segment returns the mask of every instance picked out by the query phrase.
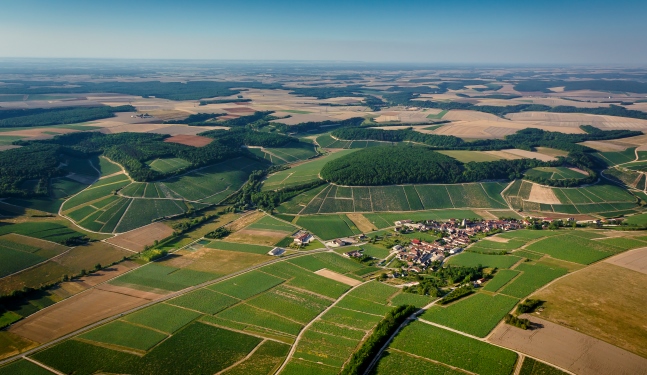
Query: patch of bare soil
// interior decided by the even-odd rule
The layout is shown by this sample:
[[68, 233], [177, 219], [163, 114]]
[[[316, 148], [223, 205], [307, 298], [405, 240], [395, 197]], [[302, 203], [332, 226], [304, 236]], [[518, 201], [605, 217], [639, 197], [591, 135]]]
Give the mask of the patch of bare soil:
[[227, 241], [272, 246], [290, 234], [289, 232], [249, 229], [244, 229], [234, 233], [230, 235], [226, 238]]
[[165, 139], [164, 142], [181, 144], [189, 146], [198, 147], [203, 147], [211, 143], [214, 140], [211, 138], [194, 135], [180, 134], [179, 135], [175, 135]]
[[647, 247], [645, 247], [625, 252], [604, 261], [609, 263], [642, 273], [647, 275]]
[[528, 201], [532, 202], [548, 204], [560, 204], [559, 199], [555, 195], [552, 189], [548, 187], [537, 184], [533, 184], [528, 200]]
[[346, 215], [357, 227], [360, 231], [364, 232], [368, 232], [377, 230], [378, 228], [365, 217], [361, 214], [354, 214], [350, 213]]
[[643, 373], [647, 367], [647, 359], [641, 357], [602, 341], [548, 321], [540, 319], [534, 316], [522, 315], [523, 318], [527, 318], [540, 327], [532, 330], [523, 330], [503, 323], [497, 327], [488, 339], [489, 342], [519, 351], [566, 369], [577, 374], [586, 375], [613, 374], [638, 374]]
[[145, 246], [154, 244], [155, 240], [161, 240], [170, 236], [173, 234], [173, 229], [166, 225], [160, 222], [157, 222], [116, 236], [105, 240], [107, 242], [120, 247], [139, 252], [143, 250]]
[[33, 341], [44, 343], [53, 340], [91, 324], [149, 302], [148, 300], [124, 294], [102, 290], [95, 289], [70, 298], [38, 312], [16, 323], [10, 327], [8, 331]]
[[342, 283], [347, 285], [354, 286], [361, 284], [362, 282], [354, 279], [338, 273], [327, 269], [322, 269], [314, 272], [319, 275]]

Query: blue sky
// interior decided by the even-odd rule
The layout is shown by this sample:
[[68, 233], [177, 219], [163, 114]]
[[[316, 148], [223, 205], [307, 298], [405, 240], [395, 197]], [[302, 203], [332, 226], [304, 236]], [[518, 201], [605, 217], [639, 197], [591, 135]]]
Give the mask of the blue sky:
[[644, 65], [647, 61], [647, 1], [474, 1], [470, 0], [420, 1], [225, 1], [142, 1], [0, 0], [0, 57], [60, 57], [284, 60], [334, 60], [380, 62], [449, 63], [561, 64], [602, 63]]

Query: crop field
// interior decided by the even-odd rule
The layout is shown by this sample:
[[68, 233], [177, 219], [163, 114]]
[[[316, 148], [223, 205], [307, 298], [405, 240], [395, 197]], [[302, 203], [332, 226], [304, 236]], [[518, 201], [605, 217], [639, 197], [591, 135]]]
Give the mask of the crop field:
[[405, 305], [409, 304], [421, 308], [427, 305], [433, 301], [432, 297], [420, 295], [409, 293], [400, 293], [391, 298], [390, 304], [393, 306]]
[[11, 363], [5, 366], [0, 367], [0, 375], [51, 375], [51, 372], [25, 359], [21, 359]]
[[332, 301], [318, 296], [282, 286], [278, 287], [251, 299], [246, 301], [246, 304], [260, 309], [269, 311], [288, 318], [299, 323], [306, 324], [327, 307]]
[[493, 278], [487, 282], [483, 290], [493, 292], [495, 292], [511, 281], [513, 279], [521, 273], [515, 270], [509, 270], [501, 269], [503, 270], [498, 270]]
[[66, 247], [45, 242], [40, 246], [34, 246], [36, 241], [29, 238], [22, 239], [21, 236], [11, 235], [0, 236], [0, 277], [4, 277], [10, 274], [20, 271], [58, 255], [69, 249]]
[[136, 325], [148, 327], [171, 334], [175, 332], [197, 318], [202, 314], [163, 303], [159, 303], [134, 313], [126, 316], [122, 320]]
[[345, 215], [318, 215], [314, 216], [300, 216], [297, 221], [298, 225], [303, 227], [310, 231], [323, 240], [327, 240], [342, 237], [346, 237], [361, 233]]
[[461, 219], [465, 218], [469, 219], [482, 217], [471, 210], [463, 210], [458, 209], [454, 210], [437, 210], [413, 212], [391, 213], [376, 213], [364, 214], [365, 218], [379, 229], [390, 227], [395, 225], [394, 222], [399, 220], [408, 219], [416, 221], [421, 220], [437, 220], [439, 221], [451, 219]]
[[268, 266], [262, 268], [261, 271], [280, 278], [288, 280], [286, 284], [303, 289], [332, 298], [337, 298], [350, 288], [349, 286], [326, 278], [305, 270], [297, 266], [285, 262], [281, 262]]
[[447, 185], [417, 185], [362, 187], [338, 187], [334, 186], [325, 190], [309, 203], [302, 213], [371, 212], [394, 211], [411, 211], [453, 208], [485, 208], [504, 209], [508, 208], [500, 194], [506, 184], [491, 182], [484, 183], [453, 184]]
[[219, 241], [213, 241], [206, 245], [206, 247], [221, 250], [244, 252], [259, 254], [267, 254], [273, 247], [266, 246], [246, 244], [229, 242]]
[[168, 336], [157, 331], [120, 321], [115, 321], [92, 330], [79, 336], [80, 339], [115, 345], [133, 349], [147, 351]]
[[[528, 246], [527, 249], [536, 252], [549, 255], [554, 258], [582, 264], [589, 264], [605, 258], [624, 250], [622, 247], [613, 246], [613, 242], [606, 240], [601, 241], [584, 238], [579, 235], [562, 235], [560, 236], [553, 236], [534, 243]], [[622, 242], [615, 242], [621, 245]]]
[[511, 231], [497, 235], [497, 237], [507, 239], [515, 239], [524, 240], [528, 241], [551, 236], [565, 234], [561, 231], [547, 230], [533, 230], [523, 229], [521, 230], [517, 230]]
[[320, 254], [316, 254], [309, 256], [300, 257], [289, 260], [289, 262], [314, 272], [324, 268], [343, 274], [356, 271], [365, 267], [354, 261], [334, 253], [322, 253]]
[[98, 164], [97, 162], [93, 163], [101, 173], [102, 176], [107, 176], [122, 171], [121, 167], [117, 164], [111, 162], [107, 159], [105, 157], [101, 156], [98, 160]]
[[115, 229], [116, 232], [124, 232], [135, 229], [148, 224], [159, 219], [184, 213], [187, 209], [185, 204], [181, 201], [161, 199], [150, 200], [146, 199], [133, 199], [131, 203]]
[[502, 159], [504, 157], [481, 151], [467, 151], [457, 150], [459, 151], [451, 150], [443, 150], [438, 152], [448, 156], [449, 156], [460, 161], [464, 163], [473, 162], [481, 162], [494, 161]]
[[156, 159], [147, 163], [151, 169], [163, 173], [167, 173], [172, 172], [191, 166], [191, 163], [183, 159], [179, 158], [164, 158], [162, 159]]
[[186, 174], [165, 180], [163, 183], [171, 192], [188, 200], [203, 201], [207, 203], [218, 203], [228, 196], [236, 191], [246, 182], [249, 175], [253, 170], [262, 169], [262, 163], [246, 158], [239, 158], [222, 163], [199, 169]]
[[[36, 360], [65, 373], [90, 374], [99, 372], [110, 373], [138, 373], [166, 375], [181, 373], [216, 373], [232, 365], [246, 357], [262, 340], [259, 338], [195, 322], [191, 324], [154, 348], [143, 357], [128, 353], [117, 351], [75, 340], [67, 340], [33, 356]], [[221, 345], [224, 341], [228, 345]]]
[[286, 334], [292, 336], [296, 336], [303, 327], [303, 323], [298, 323], [286, 316], [285, 312], [275, 311], [269, 312], [263, 307], [258, 308], [246, 303], [242, 303], [225, 310], [215, 315], [216, 319], [225, 320], [237, 324], [241, 324], [245, 325], [247, 329], [251, 330], [260, 328], [275, 331], [279, 334]]
[[395, 338], [391, 344], [391, 348], [446, 364], [475, 373], [486, 375], [512, 374], [518, 356], [514, 352], [504, 349], [436, 327], [418, 321], [412, 323], [403, 329]]
[[285, 187], [297, 185], [319, 180], [318, 174], [327, 162], [331, 161], [355, 151], [356, 150], [348, 150], [333, 153], [312, 160], [294, 167], [272, 174], [264, 181], [262, 189], [263, 191], [280, 189]]
[[525, 357], [522, 367], [519, 373], [521, 375], [565, 375], [566, 373], [554, 367], [548, 365], [542, 362], [537, 361], [529, 357]]
[[311, 330], [307, 330], [302, 336], [297, 346], [295, 357], [330, 366], [341, 367], [346, 360], [353, 352], [358, 343], [358, 340], [349, 339], [326, 334]]
[[350, 296], [360, 298], [377, 303], [381, 304], [386, 305], [391, 297], [399, 291], [399, 289], [379, 282], [373, 281], [374, 282], [369, 282], [362, 285], [353, 290], [353, 291], [347, 295]]
[[196, 271], [188, 269], [181, 269], [165, 266], [155, 263], [151, 263], [121, 276], [114, 280], [110, 281], [110, 284], [117, 285], [122, 285], [145, 291], [159, 289], [170, 291], [176, 291], [211, 280], [217, 277], [218, 275], [205, 272]]
[[230, 296], [240, 299], [246, 299], [270, 289], [284, 282], [286, 280], [258, 271], [252, 271], [236, 277], [216, 284], [208, 287], [208, 289]]
[[237, 375], [260, 374], [270, 374], [274, 372], [282, 362], [287, 355], [290, 349], [289, 345], [284, 344], [272, 341], [264, 341], [260, 346], [251, 356], [235, 367], [223, 373], [223, 375]]
[[593, 153], [592, 155], [599, 159], [603, 163], [610, 167], [618, 164], [627, 163], [635, 160], [635, 148], [627, 148], [626, 150], [613, 152], [614, 151], [606, 152], [601, 152]]
[[240, 300], [217, 292], [209, 289], [199, 289], [197, 290], [173, 299], [167, 302], [169, 304], [212, 315], [222, 310], [239, 302]]
[[302, 193], [291, 199], [283, 203], [276, 208], [276, 211], [281, 214], [299, 214], [321, 191], [330, 185], [322, 185], [320, 186]]
[[468, 248], [469, 251], [485, 253], [496, 252], [506, 250], [513, 250], [518, 248], [524, 245], [527, 241], [519, 240], [510, 240], [506, 242], [495, 241], [491, 241], [487, 239], [483, 239]]
[[616, 185], [603, 182], [590, 186], [575, 188], [545, 188], [550, 196], [531, 194], [538, 186], [525, 180], [520, 183], [518, 179], [505, 193], [506, 200], [516, 209], [522, 209], [526, 211], [540, 211], [570, 214], [586, 214], [612, 212], [618, 212], [637, 208], [636, 198], [624, 189]]
[[102, 202], [109, 200], [111, 201], [101, 208], [91, 205], [84, 206], [68, 213], [68, 216], [77, 222], [81, 226], [90, 230], [98, 232], [113, 232], [115, 228], [130, 205], [133, 199], [123, 198], [114, 196], [110, 196], [98, 202]]
[[244, 229], [259, 230], [265, 230], [286, 232], [291, 233], [295, 232], [298, 228], [293, 225], [286, 223], [271, 216], [265, 216], [260, 219], [249, 225]]
[[272, 159], [277, 158], [282, 162], [276, 164], [293, 163], [311, 158], [317, 154], [313, 145], [305, 143], [292, 143], [280, 148], [262, 148], [261, 150], [267, 154], [271, 154]]
[[465, 252], [451, 257], [447, 260], [447, 263], [454, 266], [473, 267], [479, 266], [506, 269], [511, 267], [518, 262], [521, 258], [509, 255], [492, 255], [469, 252]]
[[565, 167], [537, 167], [529, 170], [525, 172], [525, 175], [531, 177], [556, 180], [575, 179], [579, 179], [587, 177], [588, 175], [573, 170]]
[[379, 259], [385, 259], [390, 253], [389, 249], [387, 249], [381, 246], [379, 246], [368, 244], [366, 244], [359, 247], [363, 250], [363, 254]]
[[523, 273], [506, 285], [500, 292], [500, 293], [519, 298], [524, 298], [551, 281], [566, 274], [567, 270], [561, 268], [544, 266], [545, 265], [521, 263], [514, 269]]
[[[480, 337], [484, 337], [495, 328], [505, 315], [511, 311], [518, 301], [518, 299], [502, 295], [496, 295], [492, 296], [482, 293], [477, 293], [472, 296], [463, 299], [446, 307], [437, 306], [433, 306], [424, 313], [420, 318], [430, 321], [473, 335]], [[480, 318], [475, 319], [476, 315]]]
[[127, 176], [120, 174], [106, 179], [97, 181], [97, 182], [65, 202], [62, 207], [63, 211], [67, 211], [71, 209], [103, 198], [122, 188], [130, 183], [130, 181]]
[[465, 372], [454, 369], [444, 365], [427, 360], [414, 357], [405, 353], [395, 350], [386, 350], [383, 354], [374, 371], [375, 375], [388, 375], [396, 373], [402, 375], [434, 374], [443, 375], [464, 375]]
[[53, 242], [59, 242], [72, 237], [82, 236], [84, 234], [73, 230], [68, 227], [61, 224], [50, 222], [26, 222], [22, 223], [12, 224], [1, 223], [4, 225], [0, 225], [0, 236], [10, 233], [13, 233], [36, 238]]

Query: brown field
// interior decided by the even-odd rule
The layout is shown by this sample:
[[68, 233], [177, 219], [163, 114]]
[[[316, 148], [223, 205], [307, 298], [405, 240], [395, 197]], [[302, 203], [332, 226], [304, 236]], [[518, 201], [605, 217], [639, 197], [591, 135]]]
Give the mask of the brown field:
[[636, 249], [621, 254], [613, 257], [609, 259], [605, 260], [605, 262], [626, 268], [647, 275], [647, 247]]
[[500, 159], [513, 160], [520, 159], [524, 158], [523, 157], [502, 151], [483, 151], [484, 153], [492, 155]]
[[194, 135], [175, 135], [171, 137], [164, 140], [165, 142], [182, 144], [184, 145], [198, 147], [203, 147], [211, 143], [214, 140], [211, 138]]
[[133, 269], [141, 266], [135, 262], [125, 261], [115, 265], [114, 265], [83, 277], [59, 284], [58, 286], [51, 290], [51, 293], [55, 295], [62, 300], [99, 284], [107, 281]]
[[23, 146], [13, 145], [0, 145], [0, 151], [3, 151], [18, 148], [22, 147]]
[[242, 217], [228, 225], [227, 226], [228, 229], [234, 232], [240, 230], [253, 223], [265, 216], [264, 212], [257, 211]]
[[505, 149], [504, 152], [509, 153], [520, 156], [526, 158], [532, 158], [537, 159], [543, 161], [552, 161], [556, 160], [555, 158], [549, 155], [545, 155], [540, 153], [517, 149]]
[[73, 273], [78, 273], [83, 269], [90, 270], [98, 263], [106, 265], [119, 261], [125, 256], [130, 256], [132, 253], [116, 247], [104, 242], [96, 241], [98, 242], [91, 242], [85, 245], [75, 247], [67, 253], [53, 260]]
[[[644, 303], [647, 299], [647, 274], [638, 272], [613, 264], [615, 257], [608, 261], [599, 263], [562, 278], [534, 295], [534, 297], [546, 301], [541, 317], [561, 325], [575, 329], [579, 332], [602, 340], [647, 358], [647, 331], [642, 314], [636, 312], [644, 310]], [[623, 258], [625, 254], [617, 256]]]
[[93, 289], [84, 293], [77, 295], [38, 312], [12, 325], [7, 331], [39, 343], [45, 343], [75, 331], [83, 327], [111, 316], [120, 313], [149, 302], [149, 300], [119, 293], [95, 289]]
[[314, 272], [314, 273], [332, 280], [340, 282], [347, 285], [354, 286], [361, 284], [362, 282], [346, 276], [330, 270], [326, 269], [322, 269]]
[[546, 187], [538, 184], [533, 184], [528, 200], [528, 201], [533, 202], [549, 204], [560, 204], [559, 199], [555, 195], [553, 191], [550, 187]]
[[458, 121], [483, 121], [481, 120], [496, 122], [505, 122], [506, 120], [499, 117], [493, 114], [483, 112], [467, 110], [450, 110], [443, 116], [443, 120]]
[[253, 109], [248, 107], [244, 107], [240, 106], [242, 107], [236, 107], [224, 108], [225, 111], [229, 113], [245, 115], [250, 114], [252, 114], [256, 111]]
[[588, 141], [580, 143], [580, 144], [594, 149], [600, 151], [604, 152], [611, 151], [621, 151], [625, 150], [628, 146], [624, 146], [608, 142], [602, 141]]
[[516, 122], [530, 122], [536, 125], [547, 125], [569, 127], [578, 127], [581, 125], [592, 125], [600, 128], [604, 130], [611, 129], [647, 130], [647, 120], [634, 119], [615, 116], [593, 115], [588, 114], [566, 113], [536, 112], [521, 112], [519, 113], [513, 113], [506, 115], [507, 118]]
[[378, 228], [361, 214], [355, 214], [349, 213], [351, 214], [347, 214], [347, 217], [356, 225], [359, 230], [365, 233], [377, 230]]
[[644, 147], [647, 143], [647, 135], [643, 134], [645, 135], [640, 135], [638, 136], [619, 139], [608, 141], [606, 142], [616, 144], [620, 146], [627, 147], [635, 147], [633, 146]]
[[256, 244], [263, 245], [272, 246], [287, 236], [288, 236], [292, 233], [288, 232], [280, 231], [243, 229], [232, 234], [227, 237], [227, 241]]
[[[489, 211], [483, 210], [472, 210], [474, 213], [486, 219], [496, 220], [500, 216], [498, 216], [493, 213]], [[510, 211], [506, 211], [506, 215], [510, 215], [512, 212]]]
[[207, 248], [203, 248], [192, 252], [184, 250], [174, 253], [180, 256], [164, 262], [162, 264], [175, 267], [181, 266], [185, 268], [204, 272], [208, 272], [220, 275], [224, 275], [239, 271], [248, 267], [268, 261], [270, 257], [266, 255], [211, 249]]
[[4, 331], [0, 331], [0, 360], [20, 353], [30, 349], [37, 346], [38, 344], [32, 341], [12, 333]]
[[149, 131], [150, 133], [167, 134], [173, 136], [181, 135], [194, 136], [198, 134], [206, 131], [222, 129], [227, 130], [229, 129], [229, 127], [221, 126], [191, 126], [185, 125], [175, 124], [173, 125], [165, 125], [165, 127], [154, 130]]
[[615, 374], [635, 374], [644, 373], [644, 369], [647, 368], [647, 359], [634, 354], [597, 339], [539, 318], [535, 316], [523, 315], [522, 316], [543, 327], [530, 330], [524, 330], [505, 324], [500, 324], [488, 338], [489, 342], [522, 352], [558, 366], [574, 373], [582, 375]]
[[569, 272], [573, 272], [581, 269], [587, 266], [576, 263], [561, 260], [553, 258], [548, 256], [544, 256], [544, 257], [537, 261], [537, 264], [544, 265], [551, 267], [563, 268], [568, 270]]
[[4, 278], [0, 280], [0, 294], [8, 294], [16, 290], [21, 290], [26, 287], [36, 288], [46, 284], [50, 284], [59, 281], [64, 274], [72, 274], [71, 270], [63, 266], [52, 260], [50, 260], [37, 266], [13, 275]]
[[154, 244], [155, 240], [161, 240], [173, 235], [173, 229], [166, 225], [160, 222], [157, 222], [113, 237], [105, 240], [105, 241], [115, 245], [129, 250], [138, 252], [144, 250], [145, 246]]
[[2, 239], [20, 243], [30, 246], [37, 247], [42, 249], [53, 250], [61, 252], [68, 250], [69, 248], [65, 246], [52, 242], [35, 238], [13, 233], [9, 233], [0, 237]]
[[501, 243], [505, 243], [509, 242], [509, 239], [503, 238], [496, 236], [491, 236], [483, 238], [483, 240], [488, 241], [496, 242]]
[[555, 157], [558, 156], [567, 156], [568, 152], [565, 151], [552, 148], [544, 147], [535, 147], [536, 151], [543, 154]]

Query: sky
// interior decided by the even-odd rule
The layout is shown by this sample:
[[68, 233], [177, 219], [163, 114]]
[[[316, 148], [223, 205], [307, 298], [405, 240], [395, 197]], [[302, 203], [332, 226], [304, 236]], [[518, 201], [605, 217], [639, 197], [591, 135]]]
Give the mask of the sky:
[[366, 62], [496, 64], [611, 64], [644, 66], [647, 62], [647, 1], [550, 0], [540, 1], [433, 0], [371, 1], [292, 1], [282, 0], [174, 1], [158, 0], [152, 1], [0, 0], [0, 57], [172, 59], [359, 61]]

